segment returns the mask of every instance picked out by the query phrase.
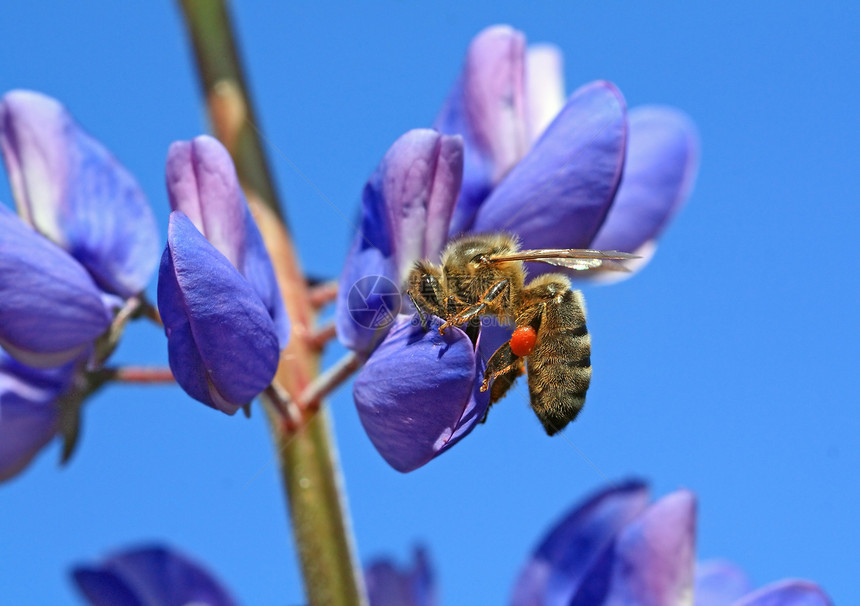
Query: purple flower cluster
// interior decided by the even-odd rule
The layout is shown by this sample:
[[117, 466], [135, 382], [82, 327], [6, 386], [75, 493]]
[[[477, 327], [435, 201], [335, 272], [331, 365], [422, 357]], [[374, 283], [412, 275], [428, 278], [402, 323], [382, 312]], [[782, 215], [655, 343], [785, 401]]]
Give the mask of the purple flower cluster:
[[[159, 242], [155, 217], [134, 178], [101, 144], [81, 129], [59, 102], [36, 92], [12, 91], [0, 101], [0, 142], [19, 216], [0, 205], [0, 481], [18, 473], [58, 431], [59, 399], [76, 386], [79, 377], [96, 369], [99, 343], [110, 352], [115, 343], [105, 343], [117, 311], [146, 287], [158, 262]], [[159, 275], [158, 301], [167, 336], [170, 365], [177, 381], [192, 397], [231, 415], [270, 384], [289, 335], [289, 324], [268, 254], [238, 183], [228, 152], [212, 137], [200, 137], [190, 142], [177, 142], [169, 150], [166, 182], [173, 212]]]
[[[394, 468], [404, 472], [420, 467], [467, 435], [486, 414], [489, 393], [479, 391], [486, 361], [506, 335], [484, 329], [475, 343], [456, 327], [439, 336], [436, 320], [426, 332], [406, 314], [387, 322], [364, 323], [360, 318], [393, 318], [389, 295], [360, 285], [385, 283], [401, 286], [413, 263], [421, 258], [436, 263], [447, 240], [460, 234], [506, 232], [516, 234], [524, 248], [593, 248], [631, 252], [650, 259], [657, 238], [688, 195], [696, 173], [698, 153], [696, 129], [686, 115], [670, 107], [646, 106], [627, 111], [621, 92], [604, 80], [584, 85], [565, 100], [560, 53], [550, 46], [527, 47], [523, 34], [509, 27], [496, 25], [480, 33], [470, 45], [462, 72], [436, 121], [436, 130], [411, 130], [394, 143], [363, 190], [361, 223], [340, 280], [336, 327], [342, 343], [368, 358], [354, 384], [354, 398], [364, 427], [377, 450]], [[531, 275], [548, 270], [529, 267]], [[354, 313], [358, 301], [363, 313]]]
[[[832, 603], [822, 589], [812, 582], [800, 580], [783, 580], [755, 590], [742, 570], [730, 563], [717, 561], [695, 564], [696, 498], [683, 489], [650, 504], [647, 487], [636, 480], [602, 490], [574, 508], [547, 532], [527, 561], [514, 586], [510, 602], [514, 606], [827, 606]], [[432, 606], [436, 605], [432, 574], [422, 553], [410, 570], [400, 570], [388, 560], [377, 561], [367, 570], [370, 601], [373, 606]], [[391, 595], [404, 596], [396, 601], [386, 599]]]
[[[819, 586], [807, 580], [786, 579], [755, 590], [743, 570], [726, 561], [695, 562], [696, 498], [689, 491], [680, 490], [651, 503], [646, 485], [636, 480], [603, 489], [569, 511], [546, 533], [526, 562], [515, 583], [509, 604], [518, 606], [832, 606], [829, 598]], [[181, 604], [197, 601], [215, 606], [234, 604], [226, 590], [199, 565], [162, 546], [125, 551], [107, 559], [100, 566], [78, 567], [73, 571], [76, 584], [92, 606], [135, 604]], [[416, 548], [413, 564], [405, 570], [387, 559], [377, 559], [364, 569], [370, 606], [438, 606], [437, 588], [427, 553]]]
[[159, 244], [155, 219], [136, 180], [101, 144], [81, 129], [58, 101], [30, 91], [12, 91], [0, 100], [0, 143], [19, 216], [0, 206], [0, 411], [0, 479], [7, 479], [23, 468], [56, 431], [58, 412], [55, 401], [70, 385], [77, 370], [85, 365], [97, 339], [110, 327], [115, 312], [129, 298], [141, 292], [156, 268]]

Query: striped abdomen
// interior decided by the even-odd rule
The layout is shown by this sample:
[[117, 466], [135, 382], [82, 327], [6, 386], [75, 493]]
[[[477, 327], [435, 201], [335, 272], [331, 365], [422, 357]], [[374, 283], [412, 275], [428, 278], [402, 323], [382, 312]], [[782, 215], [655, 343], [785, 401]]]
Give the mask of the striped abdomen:
[[[544, 284], [536, 285], [542, 290], [549, 288], [553, 296], [538, 303], [541, 307], [537, 341], [534, 348], [527, 358], [528, 381], [531, 398], [531, 406], [549, 435], [557, 433], [576, 417], [584, 404], [591, 377], [590, 338], [586, 327], [584, 301], [581, 292], [559, 287], [565, 283], [538, 279]], [[536, 287], [531, 294], [538, 295]]]

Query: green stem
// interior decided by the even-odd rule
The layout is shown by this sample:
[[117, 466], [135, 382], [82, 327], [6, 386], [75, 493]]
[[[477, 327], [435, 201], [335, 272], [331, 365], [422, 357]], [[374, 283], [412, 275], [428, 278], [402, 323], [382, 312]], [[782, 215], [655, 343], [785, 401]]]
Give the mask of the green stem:
[[[299, 261], [286, 230], [266, 160], [240, 64], [228, 12], [222, 0], [180, 0], [197, 61], [201, 83], [215, 134], [231, 152], [241, 181], [270, 253], [293, 328], [290, 343], [283, 356], [275, 382], [286, 391], [293, 402], [297, 402], [319, 372], [319, 350], [301, 335], [314, 334], [315, 311]], [[264, 394], [264, 401], [278, 457], [309, 603], [316, 605], [360, 605], [366, 603], [340, 484], [340, 474], [326, 411], [302, 410], [302, 427], [294, 432]]]

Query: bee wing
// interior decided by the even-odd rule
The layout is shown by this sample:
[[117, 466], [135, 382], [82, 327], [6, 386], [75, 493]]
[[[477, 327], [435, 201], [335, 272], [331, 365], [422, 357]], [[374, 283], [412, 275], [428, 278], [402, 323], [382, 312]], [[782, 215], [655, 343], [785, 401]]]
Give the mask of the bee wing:
[[620, 261], [641, 258], [635, 255], [616, 251], [604, 251], [584, 249], [537, 249], [514, 252], [490, 257], [489, 262], [498, 262], [518, 260], [533, 262], [540, 262], [580, 271], [598, 269], [602, 270], [630, 272]]

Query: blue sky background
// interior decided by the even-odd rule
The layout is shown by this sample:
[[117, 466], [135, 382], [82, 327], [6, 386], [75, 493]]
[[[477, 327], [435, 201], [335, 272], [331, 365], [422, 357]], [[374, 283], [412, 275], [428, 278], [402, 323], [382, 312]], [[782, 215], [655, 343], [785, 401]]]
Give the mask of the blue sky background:
[[[548, 439], [527, 406], [524, 389], [494, 407], [489, 420], [450, 452], [408, 476], [394, 472], [376, 453], [360, 426], [347, 385], [330, 402], [360, 556], [365, 561], [385, 553], [404, 561], [419, 541], [430, 549], [445, 604], [503, 604], [529, 551], [556, 517], [604, 482], [634, 475], [651, 480], [656, 496], [685, 486], [700, 496], [698, 557], [725, 557], [742, 565], [759, 585], [789, 576], [816, 579], [842, 604], [855, 600], [860, 541], [858, 469], [860, 465], [860, 337], [857, 236], [860, 231], [860, 43], [860, 7], [855, 3], [728, 2], [707, 8], [672, 2], [543, 3], [501, 2], [381, 3], [236, 3], [236, 22], [263, 133], [281, 150], [270, 157], [306, 269], [317, 276], [336, 276], [352, 235], [341, 215], [354, 216], [363, 184], [389, 145], [409, 128], [429, 125], [456, 76], [470, 38], [486, 25], [510, 22], [534, 41], [553, 41], [565, 51], [568, 89], [601, 77], [617, 83], [631, 106], [659, 101], [685, 109], [699, 126], [703, 146], [700, 175], [690, 202], [666, 234], [650, 267], [622, 285], [586, 288], [595, 377], [585, 411], [561, 438]], [[165, 540], [208, 564], [245, 604], [301, 604], [304, 599], [268, 434], [258, 408], [251, 420], [226, 417], [190, 400], [178, 388], [111, 387], [88, 405], [82, 445], [71, 465], [60, 471], [56, 443], [16, 480], [0, 486], [0, 601], [7, 603], [78, 603], [65, 572], [73, 563], [91, 561], [123, 546]], [[0, 22], [0, 91], [26, 86], [57, 97], [139, 177], [165, 231], [168, 208], [162, 177], [167, 145], [205, 131], [202, 103], [178, 11], [172, 3], [52, 2], [9, 3]], [[166, 347], [160, 331], [146, 325], [132, 330], [116, 358], [130, 363], [166, 364]], [[5, 176], [0, 176], [0, 201], [12, 203]], [[334, 345], [325, 358], [330, 364], [344, 352]], [[319, 188], [337, 209], [321, 199], [307, 181]]]

